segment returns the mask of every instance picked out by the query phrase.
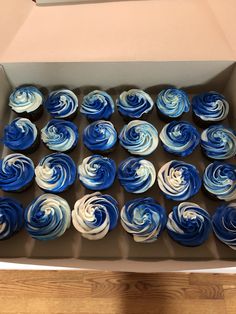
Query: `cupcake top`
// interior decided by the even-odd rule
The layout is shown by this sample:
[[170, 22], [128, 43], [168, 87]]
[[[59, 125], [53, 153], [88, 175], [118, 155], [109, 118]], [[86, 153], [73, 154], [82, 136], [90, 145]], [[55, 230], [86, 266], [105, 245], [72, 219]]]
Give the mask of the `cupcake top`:
[[23, 225], [23, 209], [20, 203], [16, 200], [12, 198], [6, 197], [0, 197], [0, 240], [3, 240], [8, 238], [12, 236], [13, 234], [21, 229]]
[[107, 151], [113, 148], [117, 141], [117, 133], [112, 123], [108, 121], [103, 120], [99, 120], [94, 122], [90, 124], [84, 129], [83, 136], [83, 140], [84, 144], [89, 150], [94, 151], [98, 151], [102, 152]]
[[159, 187], [167, 199], [171, 199], [177, 201], [181, 201], [186, 200], [193, 196], [193, 195], [197, 194], [201, 186], [201, 179], [198, 171], [194, 165], [189, 164], [182, 161], [172, 160], [162, 166], [158, 173], [158, 183]]
[[125, 91], [121, 93], [116, 102], [117, 104], [118, 110], [121, 115], [128, 118], [133, 119], [141, 118], [143, 115], [149, 112], [153, 109], [154, 103], [151, 97], [147, 93], [140, 89], [130, 89], [129, 91]]
[[70, 156], [66, 154], [62, 153], [53, 153], [42, 158], [41, 160], [35, 169], [35, 180], [39, 187], [46, 191], [54, 192], [55, 193], [59, 193], [67, 189], [71, 185], [73, 184], [76, 178], [76, 167], [74, 162]]
[[203, 183], [206, 190], [218, 199], [227, 201], [236, 200], [236, 165], [231, 164], [222, 162], [213, 162], [206, 167], [203, 177]]
[[228, 159], [235, 156], [236, 154], [236, 132], [230, 129], [225, 127], [222, 125], [213, 125], [215, 126], [211, 126], [202, 132], [201, 139], [201, 146], [203, 150], [203, 151], [209, 158], [222, 160], [224, 159]]
[[143, 156], [151, 154], [157, 147], [159, 141], [158, 137], [158, 133], [156, 129], [152, 124], [145, 121], [137, 120], [133, 120], [124, 126], [119, 135], [119, 139], [121, 146], [127, 150], [130, 154]]
[[199, 133], [195, 127], [188, 122], [184, 121], [177, 122], [179, 121], [173, 121], [168, 124], [164, 126], [160, 134], [160, 137], [163, 147], [167, 152], [183, 157], [190, 155], [195, 149], [198, 145], [200, 141], [200, 137]]
[[27, 231], [34, 239], [41, 240], [52, 240], [61, 236], [70, 227], [71, 219], [71, 211], [69, 206], [66, 200], [56, 195], [52, 194], [44, 194], [34, 199], [29, 205], [26, 209], [24, 214], [25, 222], [25, 226]]
[[212, 218], [212, 222], [213, 230], [218, 239], [233, 249], [236, 250], [236, 203], [230, 203], [228, 204], [224, 204], [218, 207], [215, 212]]
[[116, 173], [116, 165], [114, 161], [110, 158], [99, 155], [93, 155], [88, 157], [83, 160], [82, 164], [79, 165], [78, 170], [79, 179], [85, 187], [91, 190], [103, 190], [109, 188], [113, 183], [115, 179]]
[[57, 118], [65, 118], [69, 117], [74, 114], [77, 110], [78, 106], [78, 101], [77, 96], [70, 90], [66, 89], [62, 89], [60, 90], [52, 91], [49, 95], [45, 103], [46, 108], [49, 113], [50, 113], [52, 117]]
[[79, 136], [77, 126], [73, 123], [69, 121], [58, 119], [54, 119], [50, 121], [49, 121], [41, 131], [41, 136], [42, 140], [47, 147], [51, 150], [55, 151], [64, 152], [68, 151], [72, 149], [77, 145]]
[[25, 112], [30, 113], [38, 109], [41, 104], [42, 106], [43, 100], [43, 96], [42, 94], [36, 87], [32, 86], [23, 86], [15, 89], [12, 93], [9, 98], [9, 106], [17, 113], [23, 113]]
[[114, 198], [109, 195], [103, 195], [99, 192], [94, 192], [96, 193], [86, 195], [80, 199], [75, 203], [74, 208], [72, 212], [72, 222], [74, 226], [81, 234], [85, 238], [91, 240], [98, 240], [104, 238], [108, 232], [115, 228], [117, 224], [119, 215], [118, 204]]
[[31, 181], [33, 180], [34, 176], [34, 165], [32, 160], [24, 155], [19, 153], [14, 153], [7, 156], [0, 160], [0, 188], [4, 191], [17, 191], [26, 188]]
[[31, 147], [34, 143], [37, 137], [38, 133], [36, 126], [28, 119], [24, 118], [16, 118], [9, 124], [4, 128], [4, 137], [3, 139], [4, 145], [11, 149], [11, 150], [22, 151], [26, 150]]
[[193, 111], [195, 115], [203, 121], [208, 122], [216, 122], [224, 120], [227, 116], [229, 112], [229, 105], [224, 96], [216, 92], [213, 91], [205, 93], [202, 93], [193, 97], [192, 102]]
[[153, 198], [148, 197], [146, 198], [139, 198], [134, 200], [128, 201], [125, 205], [121, 210], [121, 223], [124, 229], [133, 236], [134, 242], [149, 243], [156, 241], [165, 227], [167, 220], [166, 213], [165, 209], [160, 206]]
[[130, 157], [125, 160], [121, 162], [118, 168], [118, 178], [121, 184], [127, 192], [139, 194], [144, 192], [151, 188], [155, 182], [156, 178], [156, 172], [153, 165], [150, 161], [140, 158]]
[[204, 243], [208, 239], [211, 229], [211, 219], [209, 213], [198, 205], [194, 203], [188, 202], [183, 202], [173, 208], [173, 211], [169, 215], [167, 223], [168, 234], [172, 237], [171, 238], [180, 244], [186, 246], [198, 246]]
[[158, 95], [156, 100], [156, 104], [158, 109], [161, 113], [162, 114], [170, 118], [176, 118], [181, 116], [184, 112], [188, 112], [190, 109], [190, 103], [188, 97], [188, 96], [183, 90], [175, 88], [169, 88], [161, 91]]
[[84, 96], [80, 111], [83, 114], [89, 119], [94, 121], [102, 119], [109, 119], [112, 114], [114, 111], [114, 103], [110, 95], [104, 91], [96, 90], [95, 90]]

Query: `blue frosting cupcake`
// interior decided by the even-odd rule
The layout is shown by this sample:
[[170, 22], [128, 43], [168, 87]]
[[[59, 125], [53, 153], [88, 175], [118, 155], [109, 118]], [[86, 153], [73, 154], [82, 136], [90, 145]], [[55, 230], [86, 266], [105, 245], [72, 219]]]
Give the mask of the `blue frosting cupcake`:
[[23, 209], [20, 203], [16, 200], [12, 198], [6, 197], [0, 197], [0, 240], [3, 240], [9, 238], [15, 233], [19, 231], [22, 228], [23, 224]]
[[83, 160], [82, 164], [79, 165], [78, 170], [79, 179], [86, 188], [92, 190], [98, 191], [99, 190], [103, 190], [111, 187], [115, 179], [116, 173], [116, 165], [114, 161], [110, 158], [99, 155], [93, 155], [88, 157]]
[[236, 133], [232, 130], [223, 126], [224, 125], [213, 125], [215, 126], [211, 126], [202, 132], [201, 139], [201, 146], [203, 151], [206, 156], [212, 159], [216, 159], [221, 160], [228, 159], [234, 157], [236, 154]]
[[222, 242], [227, 245], [234, 250], [236, 250], [236, 203], [231, 203], [229, 204], [224, 204], [218, 207], [215, 212], [212, 218], [212, 222], [213, 230], [217, 238]]
[[203, 177], [203, 181], [204, 187], [209, 194], [218, 199], [227, 201], [236, 200], [236, 165], [220, 162], [213, 162], [206, 167]]
[[77, 96], [70, 90], [66, 89], [62, 89], [60, 90], [52, 91], [49, 95], [45, 103], [45, 106], [47, 110], [53, 118], [73, 119], [76, 115], [78, 107], [78, 101]]
[[183, 202], [173, 208], [173, 211], [169, 215], [167, 223], [167, 227], [168, 233], [172, 239], [182, 245], [191, 247], [198, 246], [204, 243], [208, 238], [211, 231], [211, 219], [209, 213], [198, 205], [194, 203], [187, 202]]
[[157, 240], [166, 225], [167, 219], [166, 213], [165, 209], [158, 204], [153, 198], [148, 197], [146, 198], [139, 198], [134, 200], [128, 201], [125, 205], [121, 210], [121, 223], [123, 227], [128, 233], [132, 235], [135, 242], [146, 243], [151, 243]]
[[184, 112], [188, 112], [190, 109], [190, 102], [188, 96], [183, 90], [175, 88], [169, 88], [161, 91], [158, 95], [156, 101], [156, 105], [159, 112], [162, 117], [166, 119], [172, 119], [181, 117]]
[[150, 161], [140, 158], [130, 157], [125, 160], [121, 162], [118, 168], [118, 178], [121, 184], [127, 192], [139, 194], [139, 193], [143, 193], [153, 186], [155, 182], [156, 178], [156, 172], [153, 165]]
[[80, 110], [81, 113], [86, 116], [89, 120], [94, 121], [104, 119], [109, 119], [112, 114], [114, 111], [114, 103], [110, 95], [104, 91], [96, 90], [95, 90], [84, 96], [82, 104]]
[[121, 93], [119, 97], [116, 101], [119, 113], [125, 118], [128, 119], [136, 119], [140, 118], [145, 114], [146, 114], [152, 110], [154, 106], [154, 103], [151, 97], [147, 93], [140, 89], [130, 89], [129, 91], [125, 91]]
[[74, 208], [72, 212], [72, 222], [76, 230], [80, 232], [83, 237], [90, 240], [98, 240], [103, 238], [112, 230], [116, 227], [118, 220], [119, 215], [118, 204], [116, 200], [112, 196], [108, 195], [103, 195], [99, 192], [94, 192], [96, 193], [86, 195], [80, 199], [75, 203]]
[[68, 152], [74, 149], [76, 146], [78, 142], [79, 135], [77, 126], [73, 123], [72, 122], [60, 119], [54, 119], [50, 121], [46, 124], [46, 125], [41, 131], [41, 138], [45, 145], [51, 150], [61, 152]]
[[84, 144], [90, 151], [99, 152], [107, 152], [111, 151], [114, 147], [117, 141], [117, 133], [112, 123], [108, 121], [103, 120], [99, 120], [94, 122], [90, 124], [84, 129], [83, 136], [83, 140]]
[[182, 201], [186, 200], [190, 198], [194, 195], [197, 194], [201, 186], [201, 179], [198, 171], [194, 165], [189, 164], [182, 161], [172, 160], [162, 166], [158, 173], [158, 183], [159, 187], [163, 193], [166, 198], [177, 201]]
[[148, 155], [155, 151], [158, 145], [159, 140], [158, 137], [158, 133], [155, 127], [151, 124], [145, 121], [137, 120], [133, 120], [123, 127], [119, 135], [120, 145], [130, 153], [134, 155], [138, 155], [143, 156]]
[[168, 124], [164, 126], [160, 134], [160, 137], [164, 150], [168, 152], [178, 156], [183, 157], [190, 155], [195, 149], [198, 145], [200, 141], [200, 136], [198, 131], [193, 125], [188, 122], [182, 121], [173, 121]]
[[34, 177], [34, 165], [32, 160], [24, 155], [19, 153], [14, 153], [7, 156], [0, 160], [0, 187], [3, 191], [14, 192], [19, 192], [26, 189], [31, 184]]
[[66, 230], [70, 227], [71, 221], [71, 211], [67, 201], [60, 197], [56, 195], [52, 194], [43, 194], [32, 201], [30, 205], [26, 209], [24, 214], [25, 224], [25, 228], [32, 238], [39, 240], [52, 240], [57, 238], [63, 235]]

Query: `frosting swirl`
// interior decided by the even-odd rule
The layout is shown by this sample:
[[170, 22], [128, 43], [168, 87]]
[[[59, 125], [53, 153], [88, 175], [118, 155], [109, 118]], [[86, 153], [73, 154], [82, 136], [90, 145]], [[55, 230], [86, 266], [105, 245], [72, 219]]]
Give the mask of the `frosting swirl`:
[[204, 243], [208, 239], [211, 229], [211, 219], [209, 213], [198, 205], [194, 203], [188, 202], [183, 202], [173, 208], [173, 211], [169, 215], [167, 223], [167, 227], [168, 233], [172, 239], [182, 245], [187, 246], [198, 246]]
[[213, 162], [206, 167], [203, 177], [203, 183], [206, 190], [217, 198], [221, 200], [229, 201], [236, 200], [236, 165], [220, 162]]
[[160, 206], [153, 198], [148, 197], [146, 198], [139, 198], [134, 200], [128, 201], [125, 205], [121, 210], [121, 223], [124, 229], [133, 236], [135, 242], [150, 243], [156, 241], [165, 227], [167, 220], [166, 213], [165, 209]]
[[83, 160], [82, 164], [79, 165], [78, 170], [79, 178], [83, 185], [87, 188], [91, 190], [103, 190], [109, 188], [113, 183], [115, 179], [116, 173], [116, 165], [114, 161], [108, 157], [104, 157], [100, 155], [93, 155], [88, 157]]
[[140, 158], [130, 157], [125, 160], [121, 162], [118, 168], [118, 178], [121, 184], [127, 192], [136, 193], [142, 193], [146, 191], [154, 185], [156, 178], [156, 172], [153, 165], [150, 161]]
[[96, 193], [86, 195], [80, 199], [75, 203], [74, 208], [72, 212], [72, 222], [77, 231], [79, 231], [84, 238], [91, 240], [98, 240], [104, 238], [108, 232], [115, 228], [117, 224], [119, 215], [118, 204], [114, 198], [109, 195], [103, 195], [99, 192], [94, 192]]
[[46, 191], [54, 192], [59, 193], [67, 189], [71, 185], [73, 184], [76, 178], [76, 167], [74, 162], [70, 156], [66, 154], [62, 153], [54, 153], [49, 155], [48, 155], [41, 159], [41, 160], [35, 169], [35, 180], [39, 187]]
[[167, 199], [171, 199], [177, 201], [181, 201], [186, 200], [193, 196], [193, 195], [197, 194], [201, 186], [201, 179], [198, 171], [195, 166], [189, 164], [182, 161], [172, 160], [161, 167], [158, 173], [158, 183], [159, 187]]
[[41, 240], [52, 240], [57, 238], [64, 234], [65, 231], [70, 227], [71, 219], [71, 211], [69, 206], [66, 200], [56, 195], [52, 194], [43, 194], [35, 199], [26, 209], [24, 214], [25, 222], [25, 226], [27, 231], [34, 239]]
[[134, 155], [138, 155], [143, 156], [151, 154], [158, 146], [158, 133], [155, 127], [151, 124], [145, 121], [133, 120], [123, 127], [119, 135], [119, 140], [122, 147], [126, 149], [130, 153]]

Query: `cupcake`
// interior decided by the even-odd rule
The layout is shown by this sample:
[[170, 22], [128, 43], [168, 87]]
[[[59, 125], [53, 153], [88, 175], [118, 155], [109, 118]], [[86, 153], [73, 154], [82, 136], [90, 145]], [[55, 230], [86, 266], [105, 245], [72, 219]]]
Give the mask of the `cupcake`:
[[211, 91], [211, 92], [204, 93], [194, 96], [192, 100], [193, 114], [196, 123], [203, 127], [219, 122], [220, 122], [226, 118], [229, 112], [229, 105], [224, 96], [216, 92]]
[[114, 103], [110, 95], [104, 91], [96, 90], [95, 90], [84, 96], [80, 111], [88, 120], [93, 121], [104, 119], [105, 120], [109, 119], [112, 114], [113, 112], [114, 114]]
[[5, 146], [14, 151], [24, 153], [33, 153], [38, 147], [40, 143], [37, 127], [28, 119], [26, 118], [16, 118], [9, 124], [4, 128], [4, 134], [3, 141]]
[[9, 98], [9, 105], [14, 112], [20, 116], [23, 117], [27, 118], [33, 121], [39, 119], [43, 112], [43, 94], [36, 87], [32, 86], [23, 86], [15, 89], [11, 94]]
[[204, 172], [203, 179], [203, 184], [206, 191], [214, 198], [226, 201], [236, 200], [236, 165], [231, 164], [222, 162], [217, 162], [217, 161], [212, 163], [207, 166]]
[[118, 108], [118, 112], [127, 120], [129, 120], [143, 118], [145, 114], [149, 113], [153, 108], [154, 107], [154, 103], [151, 97], [147, 93], [140, 89], [130, 89], [129, 91], [125, 91], [121, 93], [116, 102]]
[[202, 132], [201, 137], [201, 146], [204, 153], [208, 158], [222, 160], [231, 158], [235, 156], [236, 154], [236, 133], [232, 130], [223, 126], [224, 125], [213, 125], [215, 126], [211, 126]]
[[198, 145], [200, 141], [200, 136], [198, 131], [193, 125], [188, 122], [184, 121], [173, 121], [168, 124], [164, 126], [160, 134], [160, 139], [164, 150], [168, 152], [181, 157], [185, 157], [191, 154], [195, 149]]
[[93, 155], [88, 157], [83, 160], [82, 164], [79, 165], [78, 170], [79, 179], [84, 186], [88, 189], [97, 191], [106, 189], [112, 186], [115, 179], [116, 173], [116, 165], [114, 161], [110, 158], [99, 155]]
[[109, 195], [103, 195], [99, 192], [94, 192], [96, 193], [86, 195], [80, 199], [75, 203], [74, 208], [72, 212], [72, 222], [76, 230], [81, 233], [81, 236], [87, 239], [92, 240], [98, 240], [103, 238], [112, 230], [116, 227], [118, 220], [119, 215], [118, 204], [114, 198]]
[[188, 112], [190, 109], [190, 104], [188, 96], [183, 90], [175, 88], [169, 88], [161, 91], [158, 95], [156, 101], [156, 105], [160, 116], [164, 121], [168, 121], [173, 119], [180, 118], [183, 114], [184, 112]]
[[149, 161], [141, 158], [130, 157], [125, 160], [121, 162], [118, 168], [118, 178], [120, 183], [127, 192], [138, 194], [143, 193], [153, 186], [155, 182], [156, 178], [156, 172], [153, 164]]
[[119, 135], [119, 139], [120, 145], [130, 153], [134, 155], [146, 156], [150, 154], [155, 151], [158, 145], [158, 133], [155, 127], [151, 124], [145, 121], [137, 120], [133, 120], [123, 127]]
[[204, 243], [208, 238], [211, 231], [211, 219], [209, 213], [198, 205], [194, 203], [188, 202], [183, 202], [173, 208], [173, 211], [169, 214], [167, 224], [167, 228], [169, 236], [175, 241], [184, 246], [193, 247], [198, 246]]
[[0, 189], [7, 192], [20, 192], [24, 190], [30, 186], [34, 178], [34, 165], [32, 160], [24, 155], [19, 153], [14, 153], [7, 156], [0, 160]]
[[69, 152], [73, 150], [76, 146], [78, 142], [79, 135], [77, 126], [73, 123], [72, 122], [60, 119], [54, 119], [50, 121], [46, 124], [46, 125], [41, 131], [41, 138], [44, 144], [51, 150], [61, 152]]
[[197, 194], [201, 186], [201, 179], [198, 171], [194, 165], [189, 164], [182, 161], [172, 160], [162, 166], [158, 173], [158, 184], [164, 196], [169, 199], [176, 201], [183, 201], [188, 199]]
[[70, 120], [74, 119], [77, 113], [78, 107], [78, 101], [77, 96], [70, 90], [66, 89], [62, 89], [60, 90], [52, 91], [49, 95], [45, 103], [45, 106], [50, 115], [54, 118], [60, 118], [68, 120]]
[[217, 238], [222, 242], [227, 245], [234, 250], [236, 250], [236, 203], [230, 203], [228, 204], [224, 204], [218, 207], [215, 212], [212, 218], [212, 222], [213, 230]]
[[26, 209], [24, 214], [25, 224], [25, 228], [32, 238], [39, 240], [52, 240], [62, 236], [65, 232], [70, 226], [71, 222], [71, 211], [69, 206], [66, 200], [56, 195], [52, 194], [43, 194], [32, 201], [30, 205]]
[[153, 198], [148, 197], [146, 198], [139, 198], [134, 200], [128, 201], [125, 205], [121, 210], [121, 223], [123, 227], [128, 233], [132, 235], [135, 242], [144, 243], [151, 243], [157, 240], [166, 225], [167, 219], [166, 213], [165, 209], [160, 206]]
[[12, 198], [6, 197], [0, 197], [0, 240], [4, 240], [10, 238], [10, 237], [21, 229], [23, 225], [23, 209], [20, 203], [16, 200]]
[[103, 120], [99, 120], [94, 122], [90, 124], [84, 129], [83, 136], [83, 142], [86, 147], [91, 151], [99, 153], [106, 153], [111, 152], [114, 148], [117, 141], [117, 133], [112, 123], [108, 121]]
[[53, 153], [42, 158], [41, 160], [35, 169], [35, 178], [36, 182], [41, 189], [48, 192], [59, 193], [64, 191], [68, 189], [74, 182], [76, 178], [76, 167], [74, 162], [70, 156], [66, 154], [62, 153]]

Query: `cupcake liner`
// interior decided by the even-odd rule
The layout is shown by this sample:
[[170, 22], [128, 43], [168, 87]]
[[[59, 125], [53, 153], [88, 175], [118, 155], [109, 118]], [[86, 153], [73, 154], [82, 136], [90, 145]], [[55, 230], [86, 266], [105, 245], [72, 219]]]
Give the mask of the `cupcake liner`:
[[44, 108], [42, 104], [37, 108], [37, 109], [32, 112], [26, 112], [18, 113], [12, 109], [12, 111], [14, 111], [16, 115], [20, 117], [29, 119], [30, 121], [34, 121], [39, 120], [39, 119], [42, 115], [44, 111]]

